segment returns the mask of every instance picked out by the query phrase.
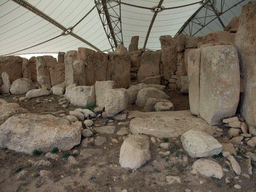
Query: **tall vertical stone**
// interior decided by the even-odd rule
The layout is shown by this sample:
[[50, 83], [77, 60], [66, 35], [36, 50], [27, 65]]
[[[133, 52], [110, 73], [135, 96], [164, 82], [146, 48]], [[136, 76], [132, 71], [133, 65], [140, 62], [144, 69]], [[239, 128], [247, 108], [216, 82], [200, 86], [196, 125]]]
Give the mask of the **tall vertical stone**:
[[[31, 74], [30, 75], [32, 82], [37, 82], [37, 76], [36, 61], [36, 57], [31, 57], [28, 62], [28, 64], [26, 68], [28, 69], [25, 69], [29, 71], [27, 72]], [[26, 78], [30, 79], [27, 77], [26, 77]]]
[[64, 59], [65, 67], [65, 79], [66, 85], [67, 87], [73, 84], [74, 82], [74, 76], [73, 67], [73, 63], [77, 58], [77, 51], [73, 50], [72, 51], [68, 51], [65, 55]]
[[170, 35], [165, 35], [167, 36], [161, 36], [160, 39], [161, 46], [162, 52], [162, 56], [161, 60], [162, 60], [163, 69], [162, 70], [164, 79], [169, 80], [172, 75], [174, 75], [177, 69], [177, 53], [175, 41]]
[[58, 52], [58, 63], [64, 63], [65, 52]]
[[131, 39], [131, 41], [129, 47], [129, 52], [135, 51], [139, 51], [138, 50], [139, 36], [133, 36]]
[[0, 89], [1, 91], [1, 93], [9, 93], [10, 92], [10, 88], [11, 84], [10, 82], [9, 75], [5, 72], [3, 72], [2, 75], [2, 80], [3, 84]]
[[199, 110], [200, 92], [200, 69], [201, 53], [201, 49], [194, 49], [190, 51], [188, 55], [188, 69], [189, 87], [189, 98], [190, 112], [194, 115], [199, 115]]
[[46, 63], [43, 58], [44, 57], [36, 57], [36, 61], [37, 77], [37, 81], [42, 88], [49, 89], [51, 88], [50, 73], [47, 67]]
[[159, 73], [160, 54], [156, 53], [158, 52], [149, 51], [145, 51], [142, 56], [142, 59], [140, 67], [137, 76], [140, 83], [143, 79], [144, 79], [148, 77], [157, 76], [158, 76], [160, 72]]
[[86, 65], [83, 60], [79, 59], [80, 60], [76, 60], [73, 62], [74, 78], [74, 82], [77, 86], [82, 85], [86, 85]]
[[252, 1], [243, 6], [242, 12], [239, 19], [240, 20], [238, 29], [236, 35], [235, 41], [235, 45], [238, 51], [241, 65], [241, 75], [243, 78], [244, 93], [242, 94], [241, 101], [242, 104], [241, 107], [242, 114], [246, 121], [249, 125], [256, 126], [256, 16], [255, 12], [256, 8], [256, 1]]
[[238, 54], [236, 48], [232, 46], [229, 45], [225, 46], [216, 46], [206, 47], [202, 48], [201, 55], [200, 80], [200, 106], [199, 108], [200, 116], [210, 124], [213, 125], [217, 125], [221, 123], [222, 119], [235, 115], [239, 101], [240, 87], [240, 71], [239, 67]]

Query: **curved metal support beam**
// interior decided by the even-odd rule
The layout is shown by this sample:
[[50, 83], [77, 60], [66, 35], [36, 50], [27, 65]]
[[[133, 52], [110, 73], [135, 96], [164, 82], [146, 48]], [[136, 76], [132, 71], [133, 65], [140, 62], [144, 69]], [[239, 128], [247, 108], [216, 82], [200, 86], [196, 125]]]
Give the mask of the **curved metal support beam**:
[[63, 31], [62, 35], [70, 35], [83, 42], [86, 44], [99, 52], [103, 52], [102, 51], [92, 44], [87, 41], [81, 37], [72, 32], [72, 28], [70, 29], [66, 28], [62, 25], [44, 13], [32, 5], [27, 2], [23, 0], [11, 0], [15, 2], [17, 2], [16, 3], [32, 12], [49, 22], [59, 28]]
[[160, 0], [157, 7], [154, 9], [154, 13], [155, 12], [153, 16], [148, 30], [144, 44], [143, 48], [146, 48], [147, 42], [152, 28], [158, 13], [158, 12], [162, 10], [161, 7], [162, 4], [164, 0]]
[[211, 5], [211, 6], [214, 12], [217, 17], [223, 28], [224, 30], [225, 26], [220, 17], [219, 18], [219, 13], [217, 12], [219, 12], [216, 7], [212, 4]]

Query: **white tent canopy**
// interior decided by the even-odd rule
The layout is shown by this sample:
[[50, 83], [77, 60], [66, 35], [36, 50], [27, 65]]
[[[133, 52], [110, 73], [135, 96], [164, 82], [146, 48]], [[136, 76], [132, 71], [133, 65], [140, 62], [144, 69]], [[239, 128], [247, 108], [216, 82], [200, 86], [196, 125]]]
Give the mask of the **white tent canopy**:
[[85, 47], [93, 49], [97, 51], [113, 51], [118, 44], [122, 43], [128, 48], [132, 36], [139, 36], [139, 48], [145, 48], [153, 50], [160, 49], [159, 37], [162, 35], [169, 35], [174, 36], [180, 33], [191, 35], [205, 35], [216, 30], [222, 30], [230, 21], [235, 16], [240, 16], [242, 5], [249, 2], [249, 0], [205, 0], [201, 1], [197, 0], [116, 0], [49, 0], [0, 0], [0, 55], [26, 54], [29, 53], [65, 52], [71, 50], [77, 50], [78, 47]]

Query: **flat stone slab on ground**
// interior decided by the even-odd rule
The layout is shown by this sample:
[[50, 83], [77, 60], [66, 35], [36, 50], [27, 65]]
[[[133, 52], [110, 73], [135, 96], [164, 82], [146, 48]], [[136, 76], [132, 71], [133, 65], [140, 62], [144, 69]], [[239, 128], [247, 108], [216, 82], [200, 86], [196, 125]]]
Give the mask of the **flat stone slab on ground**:
[[130, 129], [133, 134], [143, 134], [150, 135], [161, 138], [176, 137], [180, 136], [187, 131], [193, 128], [204, 131], [212, 135], [215, 131], [215, 127], [211, 126], [204, 121], [200, 118], [194, 117], [189, 111], [186, 110], [182, 111], [175, 111], [153, 112], [149, 112], [129, 111], [129, 118], [136, 117], [130, 121]]

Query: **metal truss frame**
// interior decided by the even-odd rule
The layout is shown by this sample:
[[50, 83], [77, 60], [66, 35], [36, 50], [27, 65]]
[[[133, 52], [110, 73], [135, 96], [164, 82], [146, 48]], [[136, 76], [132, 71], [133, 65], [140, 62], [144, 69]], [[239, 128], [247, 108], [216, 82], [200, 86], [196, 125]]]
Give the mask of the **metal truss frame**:
[[[224, 11], [225, 0], [220, 0], [221, 4], [220, 10], [218, 10], [214, 4], [214, 0], [205, 0], [200, 8], [189, 18], [176, 34], [175, 37], [183, 33], [187, 27], [189, 32], [188, 35], [193, 36], [197, 34], [199, 32], [209, 24], [217, 19], [222, 27], [225, 28], [225, 26], [223, 22], [220, 17], [220, 16], [224, 14], [241, 3], [245, 1], [246, 0], [241, 0], [235, 4]], [[205, 14], [204, 17], [199, 17], [198, 14], [201, 10], [205, 10]], [[209, 21], [207, 23], [207, 18], [209, 18], [210, 17], [214, 17]], [[194, 32], [193, 33], [195, 27], [197, 30]]]
[[116, 51], [115, 50], [119, 44], [123, 44], [122, 21], [121, 23], [121, 0], [112, 1], [108, 0], [95, 0], [95, 4], [101, 21], [105, 32], [112, 50], [112, 51]]

